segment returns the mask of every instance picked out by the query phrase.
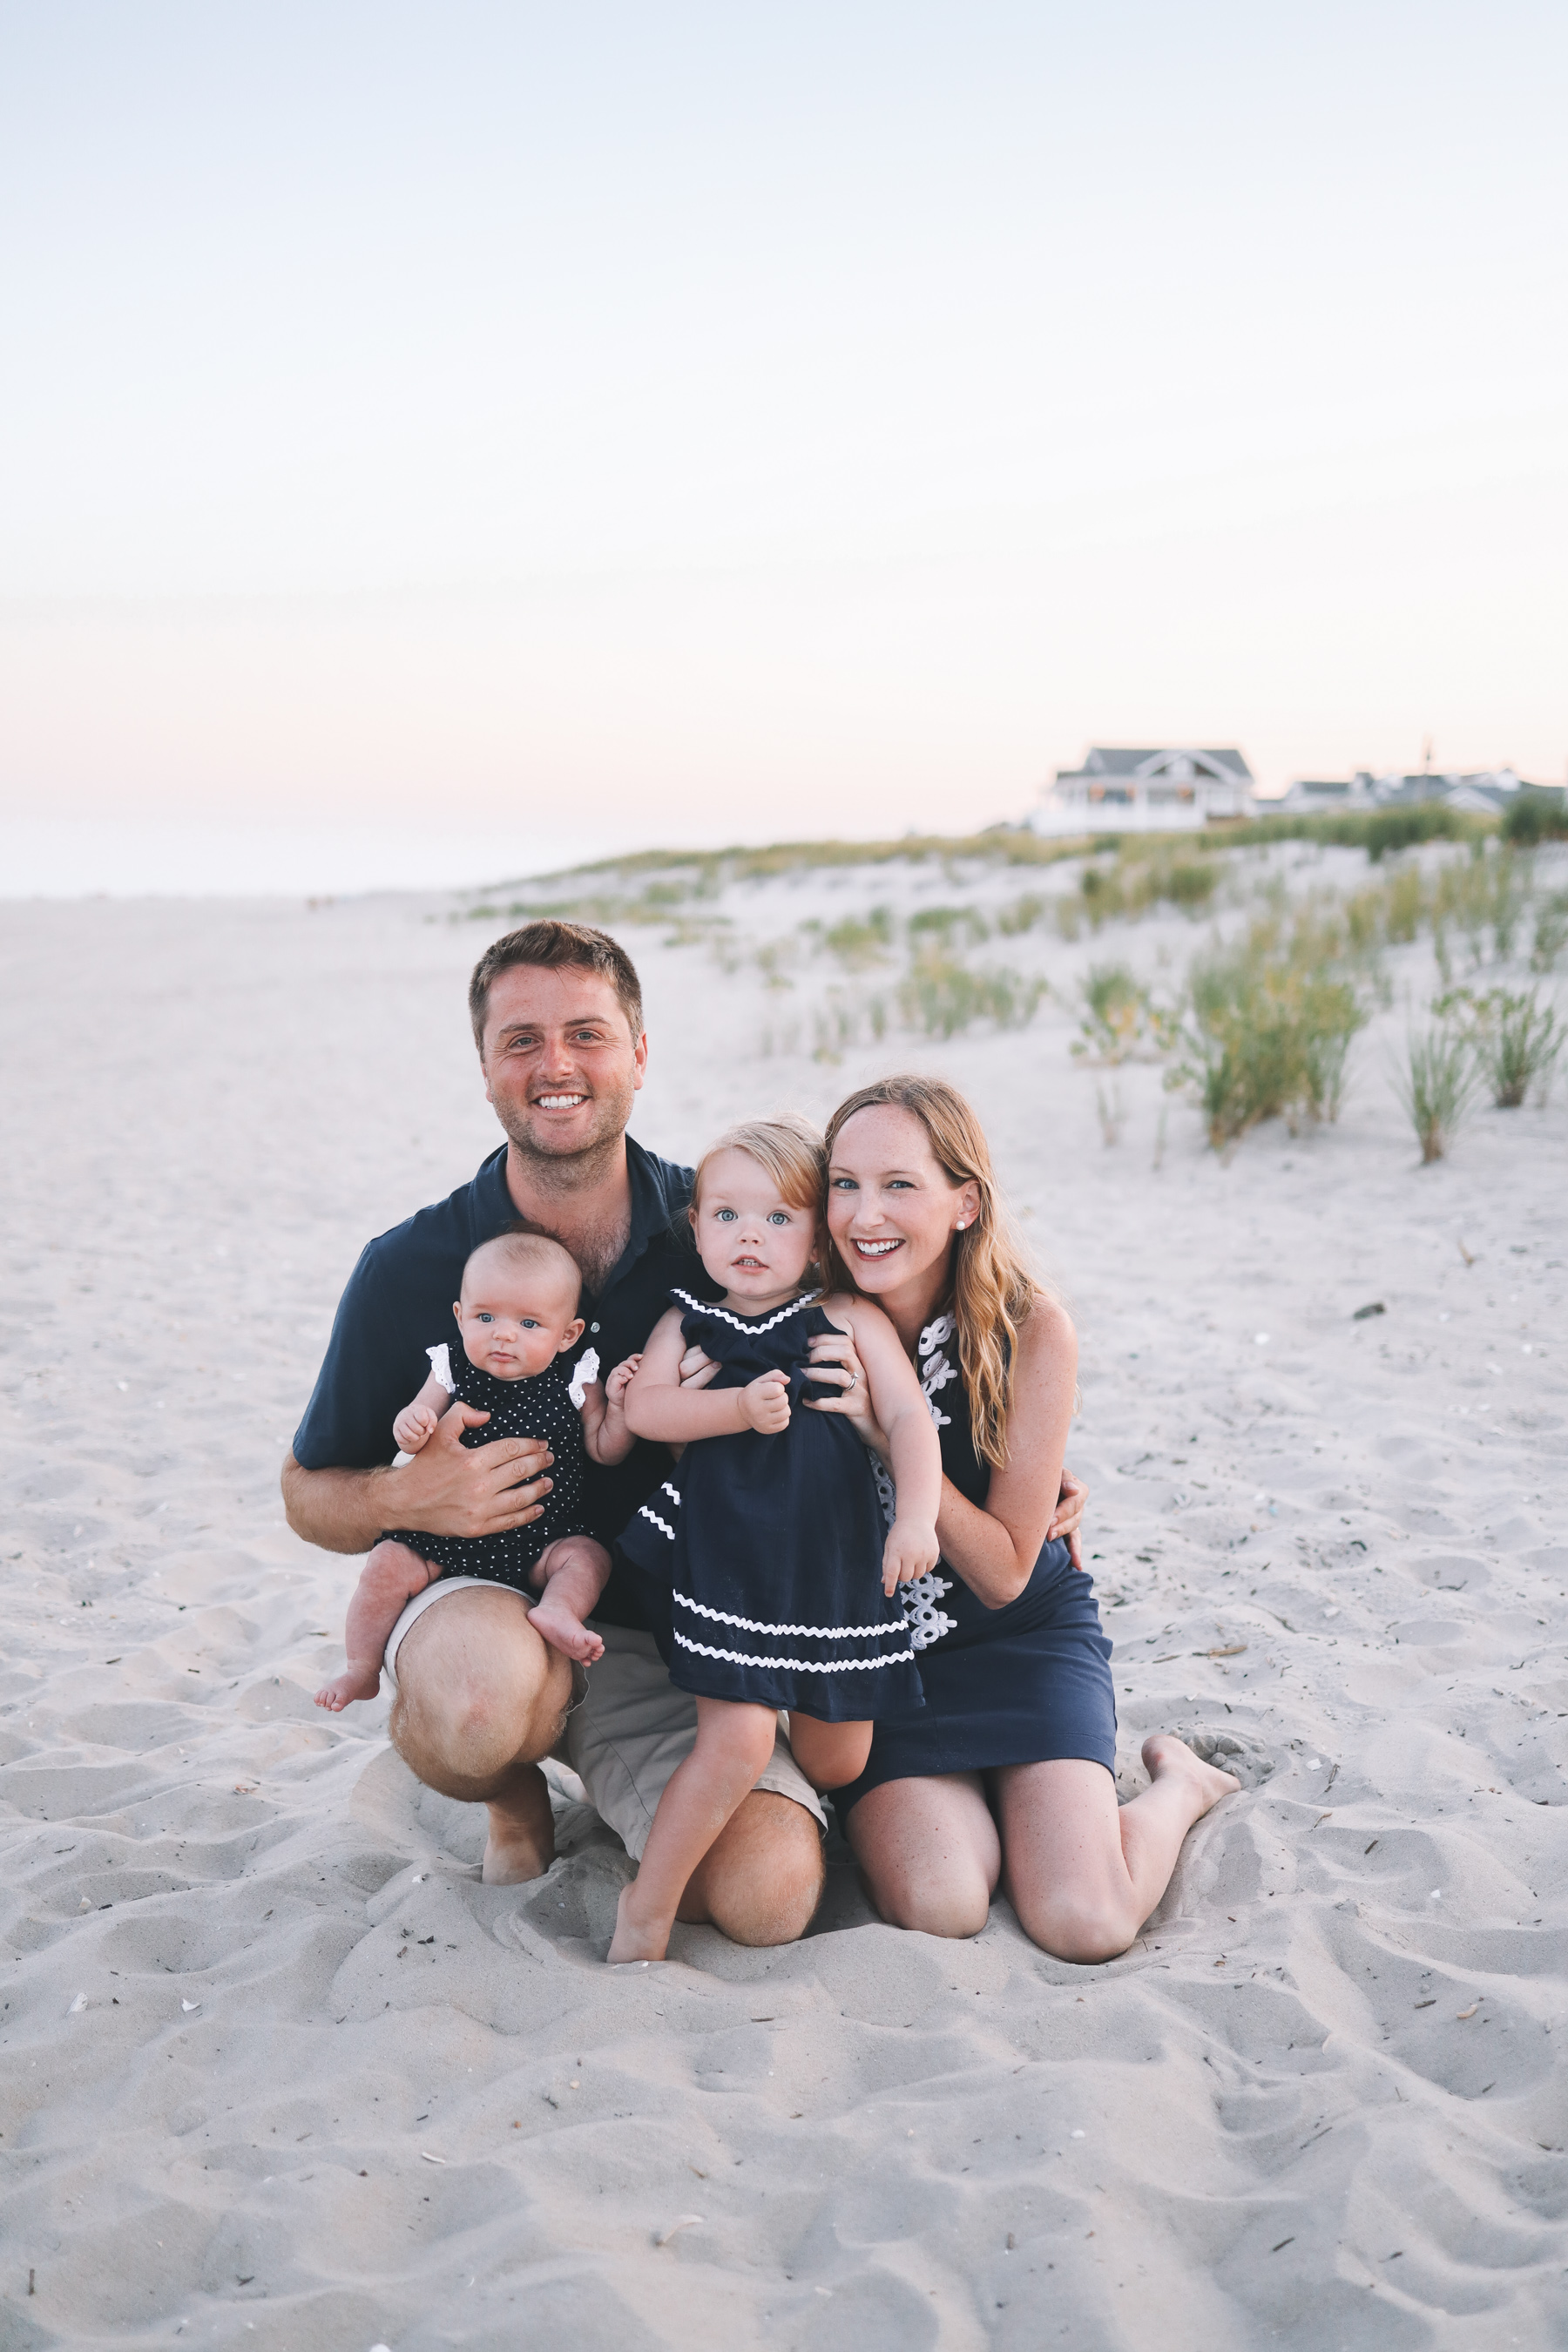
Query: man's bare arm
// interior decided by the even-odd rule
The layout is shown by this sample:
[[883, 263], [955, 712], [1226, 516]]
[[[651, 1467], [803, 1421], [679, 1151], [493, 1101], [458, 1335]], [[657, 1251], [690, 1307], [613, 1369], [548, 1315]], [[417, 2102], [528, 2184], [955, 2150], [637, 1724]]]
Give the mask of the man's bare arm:
[[428, 1443], [406, 1465], [360, 1470], [341, 1468], [304, 1469], [290, 1454], [285, 1460], [280, 1480], [288, 1523], [301, 1538], [324, 1549], [349, 1554], [367, 1553], [385, 1529], [406, 1528], [444, 1535], [476, 1537], [517, 1528], [539, 1517], [552, 1481], [543, 1475], [554, 1457], [542, 1441], [503, 1440], [469, 1449], [460, 1445], [461, 1430], [489, 1418], [465, 1406], [450, 1408]]

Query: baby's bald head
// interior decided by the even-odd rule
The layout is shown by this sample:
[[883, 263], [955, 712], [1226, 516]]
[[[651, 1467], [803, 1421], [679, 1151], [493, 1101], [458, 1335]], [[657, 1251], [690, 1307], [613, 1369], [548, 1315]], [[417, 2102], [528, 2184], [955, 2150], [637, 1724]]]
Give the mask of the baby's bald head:
[[455, 1312], [469, 1361], [504, 1380], [531, 1377], [544, 1370], [555, 1356], [576, 1345], [584, 1328], [577, 1312], [582, 1288], [581, 1272], [568, 1250], [550, 1236], [518, 1230], [500, 1234], [478, 1247], [466, 1261]]

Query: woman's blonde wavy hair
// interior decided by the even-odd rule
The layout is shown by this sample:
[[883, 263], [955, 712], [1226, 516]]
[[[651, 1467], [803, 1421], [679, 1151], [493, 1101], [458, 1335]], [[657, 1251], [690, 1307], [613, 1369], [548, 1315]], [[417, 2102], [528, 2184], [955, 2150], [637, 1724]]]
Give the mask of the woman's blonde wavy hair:
[[[827, 1123], [825, 1139], [829, 1163], [838, 1134], [851, 1117], [870, 1107], [897, 1107], [911, 1113], [924, 1127], [934, 1156], [954, 1187], [971, 1181], [976, 1188], [980, 1208], [973, 1223], [953, 1236], [953, 1284], [946, 1307], [956, 1321], [960, 1364], [969, 1403], [974, 1449], [994, 1469], [1004, 1466], [1018, 1332], [1042, 1291], [998, 1190], [984, 1130], [971, 1105], [957, 1089], [939, 1078], [895, 1075], [859, 1089], [837, 1107]], [[852, 1273], [829, 1241], [829, 1286], [857, 1287]]]

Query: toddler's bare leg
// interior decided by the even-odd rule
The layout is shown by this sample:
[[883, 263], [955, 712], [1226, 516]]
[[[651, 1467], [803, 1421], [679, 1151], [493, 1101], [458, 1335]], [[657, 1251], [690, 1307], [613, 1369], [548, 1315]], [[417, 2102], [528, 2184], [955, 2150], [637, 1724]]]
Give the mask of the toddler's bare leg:
[[825, 1722], [795, 1711], [789, 1717], [789, 1738], [794, 1758], [814, 1788], [820, 1791], [842, 1788], [858, 1778], [864, 1769], [869, 1754], [873, 1727], [871, 1721]]
[[531, 1623], [554, 1648], [584, 1664], [594, 1663], [603, 1654], [604, 1642], [584, 1623], [603, 1591], [610, 1571], [610, 1559], [605, 1548], [586, 1536], [561, 1538], [547, 1548], [533, 1571], [534, 1581], [544, 1585], [543, 1597], [531, 1607]]
[[388, 1638], [407, 1601], [423, 1590], [439, 1572], [405, 1544], [384, 1538], [370, 1553], [348, 1609], [345, 1632], [347, 1671], [316, 1693], [316, 1705], [336, 1712], [353, 1702], [374, 1698], [379, 1689], [381, 1668]]
[[679, 1905], [690, 1875], [752, 1789], [773, 1753], [777, 1725], [776, 1711], [759, 1706], [699, 1697], [696, 1701], [699, 1728], [694, 1748], [676, 1770], [660, 1799], [637, 1878], [622, 1891], [608, 1960], [613, 1963], [664, 1958]]

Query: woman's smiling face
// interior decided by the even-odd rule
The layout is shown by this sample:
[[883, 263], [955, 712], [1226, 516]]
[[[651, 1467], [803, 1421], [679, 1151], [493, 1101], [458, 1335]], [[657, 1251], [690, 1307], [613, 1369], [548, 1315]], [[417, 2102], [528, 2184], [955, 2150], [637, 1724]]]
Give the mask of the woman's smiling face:
[[900, 1289], [946, 1267], [953, 1234], [978, 1214], [978, 1193], [973, 1182], [954, 1183], [934, 1155], [924, 1123], [912, 1112], [893, 1105], [875, 1105], [858, 1111], [839, 1131], [833, 1149], [828, 1175], [827, 1223], [840, 1256], [859, 1288], [872, 1297]]

